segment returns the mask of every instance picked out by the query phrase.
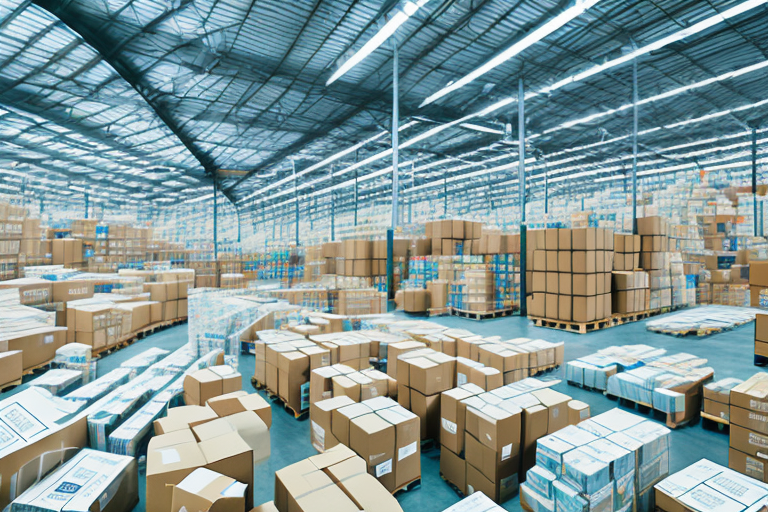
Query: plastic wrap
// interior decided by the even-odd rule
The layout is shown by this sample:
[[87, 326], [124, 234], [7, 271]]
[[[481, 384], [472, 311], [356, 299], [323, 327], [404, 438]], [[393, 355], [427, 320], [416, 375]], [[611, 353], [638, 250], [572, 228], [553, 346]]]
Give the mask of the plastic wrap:
[[62, 397], [66, 400], [72, 401], [84, 406], [90, 405], [130, 380], [132, 372], [128, 369], [118, 368], [79, 388]]
[[130, 370], [134, 376], [147, 370], [152, 365], [159, 361], [162, 358], [168, 355], [169, 351], [155, 347], [153, 347], [121, 363], [121, 368], [125, 368]]
[[82, 372], [78, 370], [58, 369], [51, 369], [42, 375], [34, 379], [29, 385], [42, 388], [57, 396], [62, 396], [77, 388], [81, 384], [83, 376]]

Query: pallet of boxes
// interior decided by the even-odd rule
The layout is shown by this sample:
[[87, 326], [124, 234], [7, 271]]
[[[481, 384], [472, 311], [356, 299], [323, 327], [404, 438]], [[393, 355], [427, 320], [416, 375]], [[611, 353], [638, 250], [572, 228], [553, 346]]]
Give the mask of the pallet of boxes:
[[539, 512], [555, 510], [570, 511], [601, 510], [654, 512], [655, 484], [667, 477], [669, 470], [669, 450], [670, 430], [658, 424], [619, 409], [612, 410], [541, 438], [537, 442], [535, 459], [536, 465], [527, 471], [525, 482], [520, 485], [520, 502], [523, 509], [530, 512]]
[[477, 491], [484, 493], [497, 503], [503, 503], [516, 494], [527, 470], [534, 466], [537, 439], [589, 417], [589, 407], [547, 387], [548, 383], [533, 378], [493, 389], [487, 392], [471, 383], [443, 392], [441, 403], [440, 434], [441, 451], [440, 464], [441, 476], [462, 495], [470, 495]]
[[366, 471], [376, 478], [391, 494], [419, 484], [421, 477], [420, 418], [390, 398], [381, 396], [357, 402], [345, 394], [312, 403], [310, 416], [311, 428], [310, 432], [312, 445], [318, 452], [326, 452], [339, 444], [350, 448], [365, 461]]
[[612, 230], [600, 228], [582, 228], [578, 229], [560, 229], [530, 230], [527, 235], [527, 267], [526, 278], [530, 292], [527, 298], [529, 315], [537, 326], [556, 328], [581, 333], [610, 326], [611, 308], [611, 273], [613, 269], [614, 247], [614, 235]]
[[758, 373], [730, 390], [729, 418], [730, 426], [728, 467], [763, 482], [768, 482], [768, 469], [765, 462], [768, 457], [768, 373]]
[[426, 237], [432, 240], [432, 256], [443, 256], [466, 255], [474, 254], [473, 249], [477, 243], [478, 247], [483, 233], [483, 228], [482, 223], [455, 219], [453, 220], [443, 220], [431, 222], [427, 222], [425, 226], [425, 233]]

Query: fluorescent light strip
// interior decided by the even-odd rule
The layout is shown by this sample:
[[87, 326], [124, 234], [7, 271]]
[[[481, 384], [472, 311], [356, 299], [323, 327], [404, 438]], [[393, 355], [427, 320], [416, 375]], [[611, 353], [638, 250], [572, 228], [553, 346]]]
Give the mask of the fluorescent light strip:
[[326, 83], [326, 87], [333, 83], [372, 53], [394, 34], [398, 28], [422, 7], [429, 0], [417, 0], [416, 2], [410, 1], [406, 1], [402, 10], [398, 9], [386, 24], [351, 57], [342, 64]]
[[450, 93], [459, 89], [494, 69], [505, 62], [511, 59], [551, 34], [582, 14], [588, 9], [595, 5], [600, 0], [576, 0], [576, 4], [561, 13], [534, 30], [499, 54], [457, 81], [450, 84], [428, 97], [421, 103], [420, 108], [430, 104]]
[[460, 126], [464, 128], [480, 132], [489, 133], [493, 134], [504, 135], [504, 131], [470, 123], [462, 123]]

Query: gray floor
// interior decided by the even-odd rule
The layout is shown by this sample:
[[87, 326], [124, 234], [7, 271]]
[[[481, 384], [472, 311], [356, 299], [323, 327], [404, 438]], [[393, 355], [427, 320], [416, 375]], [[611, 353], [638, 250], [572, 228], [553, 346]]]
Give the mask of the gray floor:
[[[479, 322], [452, 317], [444, 317], [435, 320], [445, 326], [465, 328], [481, 335], [499, 335], [506, 338], [525, 337], [566, 342], [565, 355], [566, 361], [591, 353], [602, 347], [614, 344], [641, 343], [664, 348], [671, 352], [689, 352], [708, 359], [718, 378], [733, 377], [746, 378], [760, 370], [752, 366], [754, 323], [734, 330], [705, 338], [678, 338], [645, 331], [644, 321], [612, 328], [586, 335], [580, 335], [533, 327], [529, 321], [516, 317], [511, 317]], [[309, 443], [309, 425], [307, 421], [298, 421], [277, 404], [273, 404], [273, 423], [271, 433], [272, 454], [269, 461], [258, 466], [255, 478], [255, 503], [259, 504], [273, 499], [274, 471], [316, 453]], [[674, 431], [671, 440], [671, 471], [677, 471], [704, 457], [727, 466], [728, 433], [706, 428], [699, 422]], [[439, 477], [439, 449], [422, 452], [422, 484], [420, 488], [397, 496], [405, 512], [439, 512], [458, 501], [458, 497]], [[99, 361], [99, 375], [106, 373], [128, 358], [151, 346], [174, 349], [186, 342], [187, 329], [186, 325], [165, 330]], [[619, 405], [600, 394], [586, 391], [561, 383], [554, 388], [590, 404], [593, 415]], [[253, 391], [250, 378], [254, 370], [254, 356], [240, 356], [240, 371], [243, 376], [243, 389]], [[518, 498], [514, 498], [503, 506], [510, 511], [521, 511]], [[141, 502], [134, 511], [144, 512], [144, 478], [141, 482]], [[31, 381], [28, 377], [23, 385], [11, 392], [0, 395], [0, 400], [25, 387]], [[564, 378], [563, 368], [550, 374], [555, 377]]]

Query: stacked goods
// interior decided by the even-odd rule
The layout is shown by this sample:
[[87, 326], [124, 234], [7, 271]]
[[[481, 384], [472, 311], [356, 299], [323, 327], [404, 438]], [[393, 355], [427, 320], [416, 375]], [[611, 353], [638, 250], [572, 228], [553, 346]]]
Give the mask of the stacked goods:
[[31, 385], [45, 389], [53, 395], [58, 396], [67, 394], [77, 388], [82, 384], [83, 375], [81, 371], [64, 369], [52, 369], [32, 381]]
[[22, 512], [32, 510], [58, 512], [62, 509], [62, 500], [70, 504], [76, 503], [84, 510], [105, 510], [105, 507], [114, 512], [130, 512], [139, 502], [138, 468], [136, 460], [132, 457], [109, 454], [85, 449], [80, 451], [68, 461], [26, 491], [13, 501], [9, 510], [16, 512]]
[[653, 310], [672, 306], [672, 284], [670, 272], [670, 255], [668, 251], [667, 222], [659, 216], [637, 218], [637, 228], [641, 238], [641, 257], [640, 262], [641, 268], [647, 271], [649, 275], [650, 293], [647, 309]]
[[500, 504], [516, 493], [519, 479], [534, 464], [536, 440], [589, 416], [588, 406], [565, 395], [546, 388], [549, 384], [533, 378], [486, 392], [470, 383], [443, 393], [441, 401], [441, 428], [440, 432], [441, 452], [440, 468], [442, 476], [466, 495], [481, 491]]
[[670, 476], [655, 486], [655, 505], [657, 510], [664, 512], [683, 510], [694, 512], [707, 512], [713, 510], [713, 505], [722, 510], [738, 512], [763, 509], [768, 495], [768, 487], [752, 479], [744, 477], [736, 472], [705, 459], [701, 460]]
[[390, 512], [403, 512], [397, 501], [366, 468], [366, 462], [346, 446], [337, 446], [324, 453], [310, 457], [280, 470], [275, 473], [274, 509], [278, 512], [287, 512], [298, 510], [305, 512], [321, 512], [329, 510], [340, 512], [357, 512], [361, 510], [380, 510]]
[[357, 371], [343, 364], [334, 365], [313, 369], [310, 378], [310, 395], [309, 400], [310, 404], [340, 396], [349, 397], [353, 402], [358, 402], [381, 396], [397, 398], [397, 381], [386, 374], [374, 369], [366, 369]]
[[21, 383], [23, 370], [22, 356], [23, 352], [20, 350], [10, 350], [8, 351], [0, 352], [0, 391], [11, 385], [17, 385]]
[[386, 313], [386, 293], [382, 293], [374, 288], [368, 288], [366, 289], [354, 289], [338, 290], [337, 295], [336, 311], [333, 312], [343, 315], [355, 316], [373, 314]]
[[303, 278], [303, 282], [314, 282], [320, 279], [321, 275], [326, 274], [326, 261], [323, 255], [323, 246], [311, 246], [305, 248], [305, 258]]
[[[307, 339], [302, 335], [288, 331], [262, 330], [264, 331], [257, 331], [247, 338], [253, 338], [252, 342], [254, 346], [255, 362], [255, 369], [254, 378], [260, 386], [266, 386], [267, 380], [267, 346], [280, 344], [288, 342], [297, 341], [303, 344]], [[275, 370], [271, 369], [270, 371], [272, 375], [276, 375]], [[273, 391], [277, 390], [276, 386]]]
[[245, 495], [245, 509], [250, 510], [253, 506], [254, 464], [267, 459], [270, 454], [270, 436], [268, 426], [257, 413], [249, 409], [219, 417], [208, 407], [185, 406], [168, 409], [168, 416], [154, 422], [156, 436], [150, 439], [147, 451], [146, 485], [147, 511], [154, 512], [170, 510], [173, 497], [173, 488], [200, 467], [222, 474], [248, 486]]
[[[55, 327], [55, 313], [49, 313], [23, 305], [15, 305], [0, 308], [0, 343], [7, 346], [7, 351], [22, 351], [22, 364], [23, 370], [29, 370], [46, 364], [54, 359], [55, 352], [66, 343], [67, 333], [67, 327]], [[11, 358], [7, 363], [18, 363], [17, 358]], [[18, 304], [18, 294], [15, 302]]]
[[[393, 275], [395, 279], [395, 289], [399, 289], [400, 282], [406, 278], [405, 273], [407, 269], [407, 264], [411, 242], [409, 239], [393, 239]], [[387, 240], [374, 240], [372, 250], [372, 275], [377, 276], [386, 276], [387, 272]]]
[[372, 342], [370, 338], [357, 332], [333, 332], [331, 333], [313, 335], [309, 336], [309, 340], [317, 344], [317, 346], [330, 351], [330, 359], [328, 364], [342, 364], [350, 367], [356, 370], [367, 369], [370, 365], [369, 361], [370, 359]]
[[493, 272], [486, 270], [465, 270], [462, 278], [457, 284], [462, 285], [463, 292], [454, 304], [457, 309], [476, 312], [491, 312], [495, 310], [495, 282]]
[[388, 398], [380, 397], [354, 403], [345, 397], [336, 397], [313, 404], [310, 414], [311, 422], [311, 440], [314, 447], [320, 452], [326, 451], [339, 444], [349, 447], [366, 461], [368, 472], [377, 478], [388, 491], [393, 492], [406, 486], [421, 477], [420, 460], [420, 418]]
[[[431, 296], [431, 289], [423, 289], [417, 288], [415, 289], [406, 289], [402, 292], [403, 310], [410, 313], [423, 313], [428, 311], [432, 307]], [[439, 289], [438, 291], [438, 298], [439, 296]], [[440, 307], [439, 305], [434, 307]]]
[[510, 249], [510, 254], [503, 254], [487, 256], [485, 260], [490, 260], [489, 265], [493, 273], [495, 281], [495, 310], [515, 309], [520, 307], [520, 289], [519, 234], [516, 239], [517, 241], [517, 249], [514, 255]]
[[[672, 290], [672, 306], [677, 307], [692, 306], [696, 305], [696, 276], [693, 274], [686, 274], [685, 267], [681, 254], [676, 252], [670, 252], [670, 274]], [[746, 298], [748, 287], [742, 286], [742, 295]], [[737, 292], [734, 288], [733, 293]]]
[[247, 287], [247, 282], [244, 275], [240, 273], [222, 273], [220, 276], [220, 280], [219, 287], [223, 289], [242, 289]]
[[766, 358], [768, 358], [768, 315], [762, 314], [755, 314], [755, 340], [754, 345], [755, 363], [757, 364]]
[[594, 354], [569, 362], [566, 368], [566, 378], [570, 384], [606, 391], [610, 395], [626, 399], [646, 406], [667, 414], [667, 425], [673, 428], [688, 422], [696, 417], [700, 412], [704, 383], [711, 379], [714, 373], [712, 369], [704, 366], [708, 360], [684, 353], [666, 355], [665, 349], [657, 349], [643, 345], [629, 345], [603, 349]]
[[622, 234], [614, 234], [614, 253], [613, 270], [618, 271], [633, 271], [640, 268], [641, 239], [640, 235]]
[[[312, 342], [305, 339], [301, 341], [292, 341], [284, 343], [267, 345], [266, 350], [266, 386], [272, 393], [278, 395], [296, 414], [305, 411], [309, 406], [309, 375], [312, 368], [330, 364], [330, 354], [328, 350], [317, 352], [317, 346]], [[310, 354], [306, 352], [311, 349]]]
[[768, 474], [765, 464], [768, 442], [768, 379], [768, 373], [757, 373], [742, 383], [732, 388], [730, 394], [729, 419], [730, 424], [729, 461], [730, 468], [764, 482], [768, 482]]
[[397, 395], [399, 404], [415, 413], [420, 419], [420, 439], [435, 439], [439, 438], [440, 412], [440, 394], [456, 386], [456, 358], [427, 348], [423, 348], [404, 353], [398, 356], [396, 377], [398, 388]]
[[472, 337], [461, 337], [456, 340], [456, 352], [457, 356], [477, 362], [499, 371], [503, 377], [504, 384], [509, 384], [537, 374], [540, 372], [560, 366], [564, 361], [564, 343], [554, 343], [541, 340], [534, 340], [526, 338], [519, 338], [503, 341], [499, 339]]
[[[19, 255], [19, 268], [30, 266], [51, 264], [52, 245], [50, 240], [43, 240], [43, 232], [39, 219], [26, 218], [23, 220], [22, 233], [22, 238], [20, 242]], [[0, 261], [2, 257], [0, 254]]]
[[[343, 270], [343, 261], [342, 242], [329, 242], [323, 244], [321, 247], [321, 255], [325, 263], [322, 274], [331, 274], [344, 273], [338, 271]], [[338, 263], [341, 259], [341, 264]]]
[[527, 471], [525, 483], [520, 485], [520, 501], [524, 510], [535, 512], [553, 511], [557, 503], [557, 510], [567, 512], [599, 511], [604, 510], [650, 512], [654, 510], [654, 485], [669, 474], [669, 429], [619, 409], [612, 410], [538, 439], [536, 451], [536, 465]]
[[648, 272], [642, 271], [613, 271], [612, 276], [612, 312], [622, 314], [641, 312], [647, 310], [647, 298], [650, 299]]
[[237, 391], [241, 388], [241, 375], [230, 367], [226, 365], [218, 365], [196, 371], [186, 375], [183, 383], [184, 395], [184, 402], [188, 405], [204, 405], [209, 400], [220, 395], [227, 394]]
[[708, 418], [721, 423], [729, 424], [730, 412], [730, 393], [733, 388], [743, 383], [743, 380], [734, 378], [727, 378], [714, 382], [710, 383], [704, 386], [703, 395], [703, 400], [702, 417]]
[[478, 244], [478, 251], [483, 231], [482, 224], [477, 222], [458, 220], [442, 220], [440, 221], [428, 222], [425, 227], [426, 237], [431, 239], [432, 253], [433, 256], [446, 256], [466, 254], [473, 254], [474, 244]]
[[152, 312], [151, 323], [166, 322], [188, 317], [188, 291], [194, 279], [194, 271], [178, 272], [172, 272], [155, 273], [156, 282], [144, 282], [144, 292], [150, 292], [150, 300], [159, 304]]
[[373, 255], [373, 244], [370, 240], [348, 239], [342, 242], [341, 248], [343, 259], [343, 268], [337, 268], [337, 273], [341, 275], [363, 277], [369, 277], [373, 275], [373, 265], [372, 261]]
[[584, 323], [611, 317], [611, 272], [613, 268], [614, 235], [612, 231], [599, 228], [553, 229], [529, 231], [527, 241], [528, 260], [532, 269], [527, 276], [532, 293], [527, 297], [529, 315], [557, 321]]
[[750, 261], [749, 277], [750, 299], [750, 307], [765, 307], [760, 301], [761, 291], [768, 289], [768, 261]]

